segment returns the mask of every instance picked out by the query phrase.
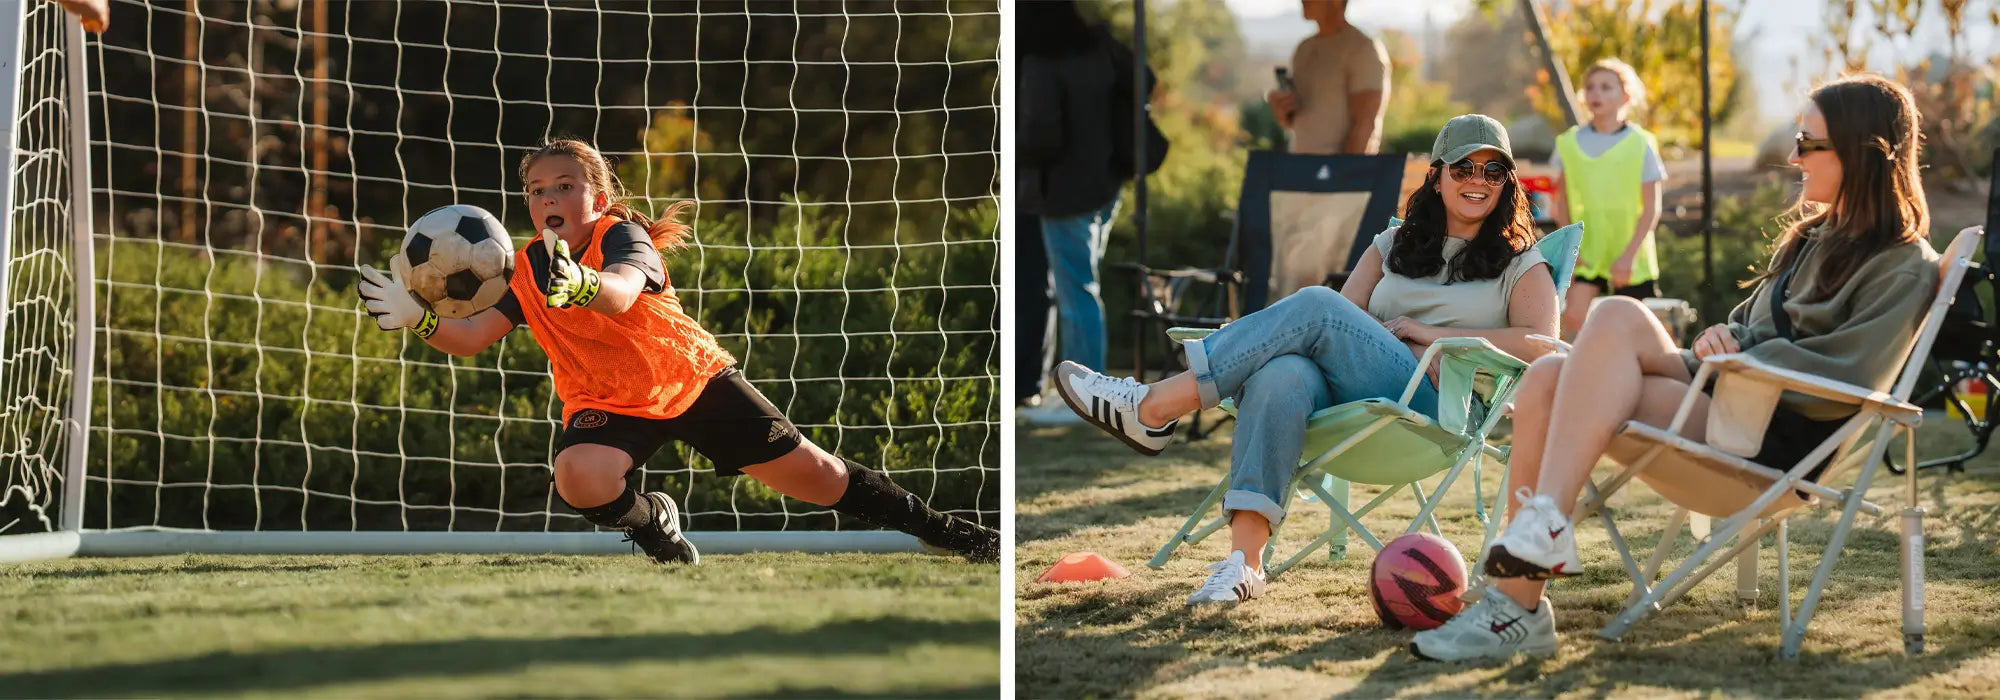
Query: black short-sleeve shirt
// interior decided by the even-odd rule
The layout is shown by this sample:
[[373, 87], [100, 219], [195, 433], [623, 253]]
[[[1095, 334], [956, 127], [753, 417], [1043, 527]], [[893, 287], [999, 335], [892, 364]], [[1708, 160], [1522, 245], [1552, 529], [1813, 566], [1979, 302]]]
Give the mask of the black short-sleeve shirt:
[[[634, 222], [624, 221], [612, 226], [603, 236], [604, 257], [601, 269], [608, 269], [614, 265], [625, 264], [635, 267], [645, 275], [646, 282], [642, 293], [659, 293], [665, 290], [666, 279], [661, 256], [645, 229]], [[520, 302], [511, 289], [493, 306], [517, 326], [526, 323]], [[585, 248], [572, 252], [572, 259], [580, 259], [587, 250], [587, 243]]]

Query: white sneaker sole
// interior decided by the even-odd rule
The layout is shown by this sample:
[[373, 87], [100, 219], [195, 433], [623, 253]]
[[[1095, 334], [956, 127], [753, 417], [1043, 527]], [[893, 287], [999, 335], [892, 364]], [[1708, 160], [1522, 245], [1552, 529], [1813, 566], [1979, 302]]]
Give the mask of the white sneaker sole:
[[1550, 580], [1575, 576], [1581, 574], [1581, 565], [1572, 570], [1565, 562], [1559, 562], [1554, 569], [1546, 568], [1513, 555], [1502, 544], [1494, 544], [1488, 552], [1484, 572], [1489, 578], [1525, 578], [1531, 580]]
[[1427, 655], [1421, 651], [1417, 642], [1413, 641], [1408, 646], [1408, 650], [1415, 656], [1422, 660], [1437, 662], [1459, 662], [1488, 660], [1493, 661], [1504, 661], [1517, 655], [1524, 654], [1537, 656], [1552, 655], [1559, 649], [1559, 641], [1545, 644], [1524, 645], [1506, 656], [1484, 655], [1471, 656], [1460, 658], [1444, 658]]

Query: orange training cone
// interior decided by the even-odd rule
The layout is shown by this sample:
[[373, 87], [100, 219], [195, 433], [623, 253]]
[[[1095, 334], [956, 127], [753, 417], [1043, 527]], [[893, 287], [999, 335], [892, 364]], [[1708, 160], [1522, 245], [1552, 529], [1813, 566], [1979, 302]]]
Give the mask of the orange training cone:
[[1127, 577], [1131, 574], [1125, 568], [1103, 556], [1094, 552], [1077, 552], [1065, 556], [1036, 579], [1040, 582], [1061, 582], [1094, 581]]

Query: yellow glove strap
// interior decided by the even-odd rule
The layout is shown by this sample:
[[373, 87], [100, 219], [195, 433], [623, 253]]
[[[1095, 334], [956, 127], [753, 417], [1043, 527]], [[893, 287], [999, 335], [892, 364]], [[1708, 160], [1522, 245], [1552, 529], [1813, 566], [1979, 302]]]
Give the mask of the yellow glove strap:
[[597, 272], [586, 267], [578, 265], [578, 269], [581, 273], [577, 291], [571, 295], [568, 301], [569, 305], [587, 307], [601, 291], [600, 277]]
[[440, 321], [434, 311], [426, 309], [420, 322], [410, 329], [420, 338], [427, 339], [437, 332]]

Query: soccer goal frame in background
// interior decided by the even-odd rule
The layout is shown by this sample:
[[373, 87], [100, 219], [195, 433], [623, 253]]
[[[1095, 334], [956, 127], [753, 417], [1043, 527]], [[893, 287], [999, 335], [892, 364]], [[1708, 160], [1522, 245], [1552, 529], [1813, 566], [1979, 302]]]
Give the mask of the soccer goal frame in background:
[[[0, 361], [0, 561], [66, 556], [195, 553], [603, 553], [632, 551], [615, 533], [594, 531], [555, 500], [545, 480], [560, 417], [538, 349], [522, 330], [477, 359], [450, 359], [407, 335], [379, 332], [352, 297], [353, 262], [383, 267], [405, 223], [446, 201], [486, 206], [511, 226], [517, 245], [529, 235], [511, 169], [525, 147], [498, 64], [523, 58], [500, 43], [501, 27], [518, 8], [506, 2], [423, 6], [457, 13], [426, 54], [409, 19], [385, 40], [340, 35], [360, 13], [310, 0], [274, 22], [255, 1], [234, 17], [205, 16], [202, 2], [155, 5], [113, 0], [113, 26], [189, 15], [188, 46], [115, 44], [89, 38], [53, 1], [0, 0], [0, 32], [20, 71], [0, 78], [10, 167], [0, 189], [9, 217], [0, 226], [0, 300]], [[592, 138], [612, 156], [641, 210], [658, 211], [679, 198], [696, 201], [692, 246], [668, 258], [682, 300], [742, 361], [747, 374], [818, 443], [886, 471], [941, 509], [998, 526], [998, 7], [996, 2], [906, 0], [776, 8], [748, 3], [695, 19], [693, 50], [740, 39], [740, 52], [672, 54], [648, 42], [643, 56], [596, 61], [596, 79], [643, 64], [639, 103], [599, 90], [586, 105], [556, 95], [594, 61], [547, 54], [543, 136]], [[669, 447], [647, 465], [641, 487], [672, 493], [695, 518], [690, 536], [706, 551], [914, 551], [915, 539], [780, 498], [748, 480], [720, 481], [684, 448]], [[448, 87], [452, 61], [493, 61], [491, 94], [357, 82], [356, 55], [396, 52], [399, 72], [420, 72], [441, 53]], [[609, 5], [595, 38], [604, 52], [614, 23], [686, 23], [693, 10], [659, 1], [640, 13]], [[449, 386], [440, 396], [380, 400], [322, 393], [325, 383]], [[278, 66], [254, 43], [241, 57], [215, 48], [259, 31], [295, 44]], [[135, 59], [155, 71], [148, 94], [122, 94], [106, 80]], [[684, 101], [649, 92], [654, 69], [690, 73], [696, 89]], [[395, 183], [441, 155], [477, 177]], [[483, 138], [451, 124], [485, 101], [501, 105]], [[134, 104], [152, 110], [151, 138], [128, 142], [109, 136], [132, 121]], [[369, 209], [355, 189], [401, 185], [401, 207]], [[815, 123], [838, 125], [838, 152], [797, 145]], [[341, 88], [344, 100], [275, 91], [257, 82]], [[911, 53], [904, 28], [944, 37], [933, 55]], [[638, 137], [607, 127], [622, 111], [644, 115]], [[394, 498], [363, 492], [394, 461]], [[755, 137], [775, 124], [792, 128], [790, 151]], [[352, 443], [316, 427], [329, 413], [351, 425]], [[891, 91], [869, 97], [866, 71], [896, 76]], [[447, 125], [437, 134], [403, 126], [440, 110]], [[211, 107], [245, 82], [243, 114]], [[225, 246], [209, 233], [233, 226], [260, 233]], [[581, 107], [604, 113], [582, 130], [560, 116]], [[171, 79], [183, 75], [198, 104], [176, 103]], [[247, 156], [232, 154], [229, 129], [248, 130]], [[408, 111], [384, 123], [361, 112], [389, 105]], [[990, 27], [992, 44], [967, 49], [963, 36]], [[363, 156], [365, 139], [395, 139], [396, 148]], [[771, 26], [795, 28], [770, 54]], [[848, 82], [836, 92], [812, 92], [834, 75]], [[490, 26], [493, 46], [477, 48], [479, 27]], [[469, 21], [474, 48], [454, 48]], [[394, 450], [364, 443], [393, 433]], [[185, 478], [200, 467], [215, 478], [205, 483]], [[791, 81], [759, 97], [774, 75]], [[754, 186], [777, 179], [783, 197]]]

